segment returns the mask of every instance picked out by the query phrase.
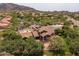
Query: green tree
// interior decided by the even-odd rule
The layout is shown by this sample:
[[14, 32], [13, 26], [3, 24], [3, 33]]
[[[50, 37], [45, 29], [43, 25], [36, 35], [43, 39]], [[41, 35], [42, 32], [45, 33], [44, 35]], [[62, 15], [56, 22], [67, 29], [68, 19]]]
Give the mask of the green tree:
[[22, 38], [16, 31], [9, 29], [7, 29], [3, 31], [3, 36], [5, 40], [13, 40]]
[[65, 41], [62, 37], [58, 36], [57, 37], [51, 38], [50, 41], [50, 50], [53, 54], [54, 55], [65, 55], [65, 53], [67, 50], [66, 42]]
[[69, 43], [70, 52], [74, 55], [77, 55], [78, 57], [79, 53], [79, 37], [78, 39], [70, 40]]
[[35, 42], [37, 41], [33, 38], [31, 38], [24, 40], [20, 38], [19, 39], [11, 40], [5, 40], [3, 41], [1, 47], [0, 45], [0, 50], [3, 51], [7, 51], [5, 52], [12, 54], [10, 55], [21, 56], [31, 56], [36, 55], [34, 56], [39, 56], [43, 54], [43, 47], [41, 43], [39, 42]]
[[77, 27], [75, 27], [72, 29], [65, 25], [62, 30], [60, 29], [56, 30], [56, 33], [60, 36], [64, 38], [67, 45], [70, 53], [73, 55], [79, 55], [79, 28]]

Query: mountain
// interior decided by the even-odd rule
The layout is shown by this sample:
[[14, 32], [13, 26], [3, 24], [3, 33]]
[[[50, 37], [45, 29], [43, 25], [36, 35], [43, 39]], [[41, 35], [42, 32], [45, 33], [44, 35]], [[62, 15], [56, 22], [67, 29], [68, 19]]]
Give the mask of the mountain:
[[11, 11], [15, 10], [22, 11], [27, 11], [27, 10], [31, 11], [35, 11], [35, 9], [33, 9], [33, 8], [21, 5], [19, 5], [11, 3], [0, 3], [0, 11]]

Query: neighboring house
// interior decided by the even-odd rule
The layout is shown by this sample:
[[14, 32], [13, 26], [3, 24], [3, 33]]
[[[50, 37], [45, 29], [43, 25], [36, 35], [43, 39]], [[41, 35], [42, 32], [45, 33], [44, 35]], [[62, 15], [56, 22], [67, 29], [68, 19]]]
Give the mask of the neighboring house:
[[1, 20], [0, 23], [0, 29], [5, 28], [9, 25], [12, 18], [11, 16], [7, 16]]
[[0, 29], [5, 28], [9, 25], [5, 23], [0, 23]]

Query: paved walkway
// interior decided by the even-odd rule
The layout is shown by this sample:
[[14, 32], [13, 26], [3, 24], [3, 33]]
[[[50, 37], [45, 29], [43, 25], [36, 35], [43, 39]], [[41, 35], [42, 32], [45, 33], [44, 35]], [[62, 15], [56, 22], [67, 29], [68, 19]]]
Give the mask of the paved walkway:
[[44, 42], [44, 50], [49, 50], [49, 42]]

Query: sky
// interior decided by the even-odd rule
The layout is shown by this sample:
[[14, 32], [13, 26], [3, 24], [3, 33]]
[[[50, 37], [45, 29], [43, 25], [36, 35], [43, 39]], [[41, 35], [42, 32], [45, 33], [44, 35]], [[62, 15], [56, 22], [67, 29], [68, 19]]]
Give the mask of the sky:
[[79, 11], [79, 3], [18, 3], [16, 4], [27, 6], [34, 8], [38, 10], [45, 11], [68, 11], [72, 12]]

